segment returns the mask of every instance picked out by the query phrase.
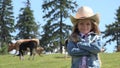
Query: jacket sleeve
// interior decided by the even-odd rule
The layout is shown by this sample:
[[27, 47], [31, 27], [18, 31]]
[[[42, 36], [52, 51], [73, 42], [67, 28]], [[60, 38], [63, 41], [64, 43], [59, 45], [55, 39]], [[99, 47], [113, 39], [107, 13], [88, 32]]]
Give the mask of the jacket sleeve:
[[94, 54], [98, 54], [97, 53], [101, 52], [102, 48], [101, 39], [99, 39], [101, 38], [97, 39], [93, 42], [92, 43], [84, 42], [79, 42], [78, 47], [82, 49], [86, 50]]
[[89, 55], [91, 54], [87, 51], [81, 48], [75, 47], [77, 46], [74, 42], [70, 41], [69, 41], [67, 45], [67, 50], [69, 55], [74, 56], [80, 56], [85, 55]]

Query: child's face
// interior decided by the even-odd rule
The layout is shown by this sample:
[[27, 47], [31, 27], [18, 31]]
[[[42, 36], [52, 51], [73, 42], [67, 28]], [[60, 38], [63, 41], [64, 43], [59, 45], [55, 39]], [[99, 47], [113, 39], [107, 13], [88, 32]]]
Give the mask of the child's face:
[[78, 26], [79, 33], [80, 32], [82, 33], [85, 34], [89, 33], [92, 28], [92, 24], [90, 20], [88, 19], [83, 20], [79, 21]]

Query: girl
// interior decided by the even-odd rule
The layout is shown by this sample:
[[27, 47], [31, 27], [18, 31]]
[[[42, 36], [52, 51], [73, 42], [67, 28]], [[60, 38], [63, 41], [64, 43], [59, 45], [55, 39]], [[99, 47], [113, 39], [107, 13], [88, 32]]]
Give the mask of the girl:
[[69, 38], [67, 46], [67, 50], [69, 55], [71, 55], [72, 59], [72, 64], [71, 68], [100, 68], [100, 63], [98, 55], [99, 51], [100, 53], [102, 48], [101, 44], [100, 33], [98, 26], [99, 24], [99, 18], [98, 14], [94, 14], [92, 9], [86, 6], [83, 6], [79, 8], [77, 12], [75, 17], [71, 16], [70, 17], [71, 20], [73, 24], [73, 31]]

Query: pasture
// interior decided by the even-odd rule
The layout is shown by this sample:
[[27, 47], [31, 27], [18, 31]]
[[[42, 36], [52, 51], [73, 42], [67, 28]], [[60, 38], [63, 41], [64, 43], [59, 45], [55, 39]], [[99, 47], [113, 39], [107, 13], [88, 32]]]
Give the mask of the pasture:
[[[40, 56], [36, 55], [34, 60], [28, 60], [29, 55], [28, 57], [26, 54], [25, 59], [25, 60], [20, 61], [18, 56], [13, 57], [13, 55], [0, 55], [0, 68], [70, 68], [70, 64], [71, 60], [72, 59], [68, 58], [65, 59], [63, 54], [52, 54], [46, 55], [42, 54], [42, 56]], [[102, 64], [102, 68], [120, 68], [120, 53], [101, 53], [100, 56], [101, 56]]]

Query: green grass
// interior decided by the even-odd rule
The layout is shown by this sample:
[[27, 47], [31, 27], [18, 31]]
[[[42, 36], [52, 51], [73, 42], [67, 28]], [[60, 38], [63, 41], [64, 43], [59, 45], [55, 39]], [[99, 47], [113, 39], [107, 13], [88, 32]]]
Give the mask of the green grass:
[[102, 68], [120, 68], [120, 52], [118, 53], [112, 53], [106, 54], [108, 53], [102, 53], [100, 54], [102, 62]]
[[[0, 68], [70, 68], [71, 64], [71, 58], [66, 58], [65, 60], [64, 55], [60, 54], [52, 54], [50, 55], [44, 55], [40, 56], [36, 55], [34, 60], [27, 60], [29, 56], [25, 56], [25, 60], [21, 61], [18, 56], [13, 57], [13, 55], [0, 55]], [[109, 54], [105, 53], [101, 53], [100, 56], [101, 56], [102, 64], [102, 68], [120, 68], [120, 53], [115, 53]]]
[[28, 60], [28, 57], [30, 56], [25, 56], [25, 59], [23, 61], [19, 60], [19, 57], [17, 56], [13, 57], [12, 55], [1, 55], [0, 58], [0, 68], [70, 68], [70, 58], [65, 59], [64, 56], [65, 55], [59, 54], [52, 54], [50, 55], [44, 55], [40, 56], [36, 55], [34, 60]]

